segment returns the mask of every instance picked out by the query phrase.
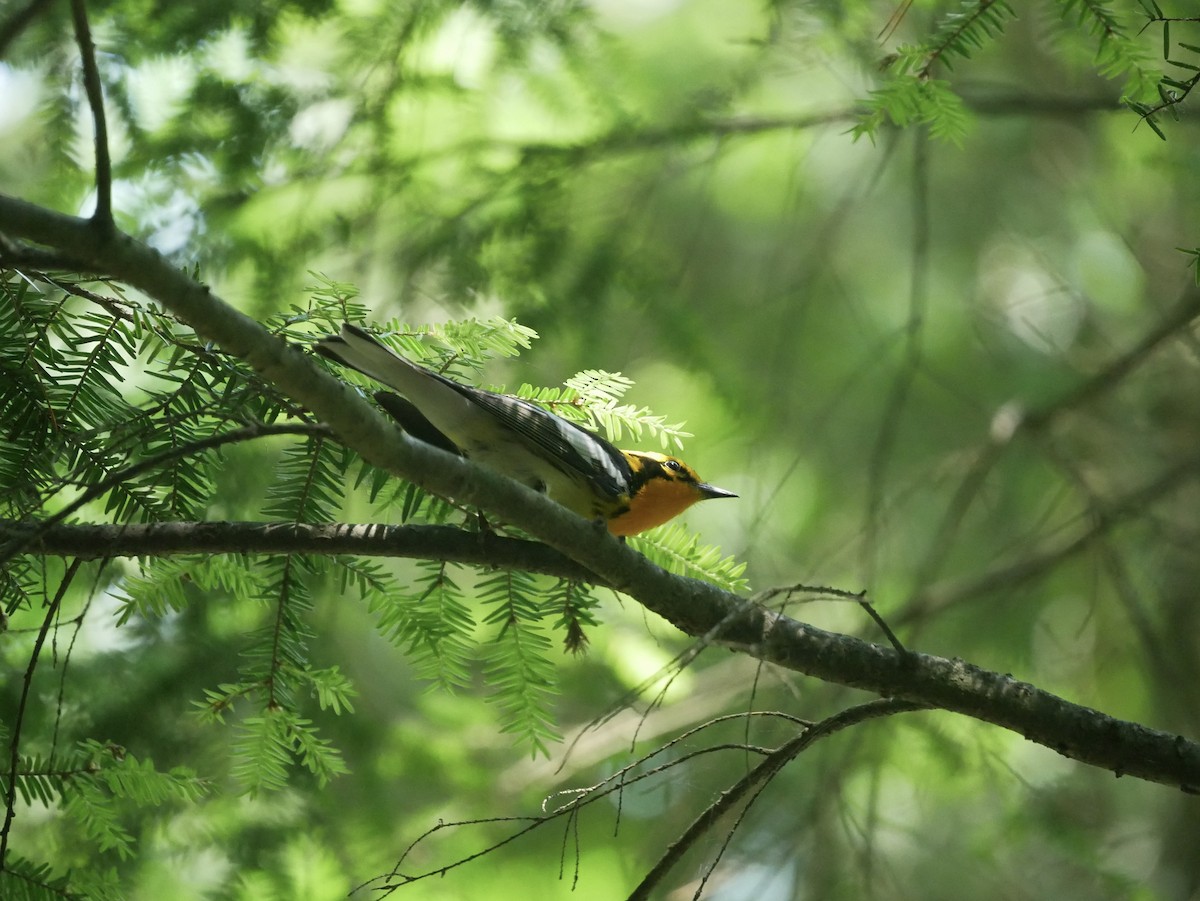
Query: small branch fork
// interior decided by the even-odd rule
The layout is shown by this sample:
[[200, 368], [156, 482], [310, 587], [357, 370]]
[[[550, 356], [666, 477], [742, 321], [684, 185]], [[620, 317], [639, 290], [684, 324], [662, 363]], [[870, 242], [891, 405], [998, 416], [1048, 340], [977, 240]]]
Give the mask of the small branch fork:
[[849, 600], [858, 603], [877, 626], [888, 641], [899, 654], [903, 655], [909, 653], [888, 624], [869, 601], [866, 590], [855, 592], [827, 586], [812, 586], [800, 584], [792, 586], [768, 589], [754, 598], [757, 603], [764, 604], [777, 597], [784, 596], [786, 604], [796, 594], [808, 594], [810, 600], [820, 600], [826, 598], [834, 598], [840, 600]]

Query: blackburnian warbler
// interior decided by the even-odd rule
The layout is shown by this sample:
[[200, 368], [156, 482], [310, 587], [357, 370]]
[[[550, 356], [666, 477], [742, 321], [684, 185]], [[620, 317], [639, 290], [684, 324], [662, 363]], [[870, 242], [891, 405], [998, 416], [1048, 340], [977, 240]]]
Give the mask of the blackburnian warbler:
[[737, 496], [731, 492], [702, 482], [692, 469], [676, 457], [652, 452], [620, 450], [604, 438], [524, 400], [467, 386], [398, 356], [359, 327], [345, 323], [340, 335], [323, 338], [314, 345], [315, 352], [356, 370], [401, 393], [377, 392], [374, 398], [412, 436], [450, 452], [464, 455], [543, 493], [582, 517], [604, 521], [615, 536], [633, 535], [662, 524], [701, 500]]

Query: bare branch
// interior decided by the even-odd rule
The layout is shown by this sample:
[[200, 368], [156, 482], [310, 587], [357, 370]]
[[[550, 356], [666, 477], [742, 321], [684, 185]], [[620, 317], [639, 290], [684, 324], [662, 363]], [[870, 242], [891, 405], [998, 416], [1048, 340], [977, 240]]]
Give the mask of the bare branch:
[[[30, 279], [40, 281], [68, 294], [87, 300], [100, 306], [115, 318], [133, 322], [134, 317], [127, 303], [102, 295], [84, 288], [79, 285], [39, 270], [20, 271], [21, 275]], [[65, 269], [72, 272], [80, 271], [77, 267], [61, 265], [61, 261], [55, 261], [55, 265], [49, 268]], [[4, 256], [0, 253], [0, 265], [5, 262]], [[42, 251], [30, 251], [31, 254], [40, 254]]]
[[[689, 740], [722, 723], [733, 720], [781, 717], [799, 726], [805, 735], [812, 732], [814, 724], [778, 713], [762, 711], [717, 717], [695, 726], [622, 767], [595, 784], [557, 792], [543, 801], [541, 815], [503, 817], [447, 822], [440, 821], [413, 840], [403, 852], [390, 873], [376, 877], [352, 890], [351, 895], [368, 886], [385, 898], [402, 886], [445, 874], [451, 870], [481, 858], [549, 823], [564, 817], [573, 823], [583, 808], [614, 793], [620, 794], [632, 785], [654, 778], [694, 760], [732, 750], [766, 757], [776, 754], [778, 750], [744, 744], [717, 743], [691, 750], [683, 747]], [[410, 874], [401, 870], [416, 849], [437, 833], [447, 829], [494, 823], [522, 824], [519, 830], [476, 851], [463, 854], [450, 863]], [[835, 729], [818, 731], [811, 740], [833, 733]], [[656, 757], [663, 761], [651, 766]]]
[[594, 574], [540, 542], [500, 536], [490, 532], [468, 532], [452, 526], [391, 526], [375, 524], [326, 524], [241, 522], [165, 522], [144, 524], [96, 525], [59, 524], [47, 528], [38, 523], [0, 521], [0, 537], [24, 544], [24, 554], [66, 556], [87, 560], [114, 557], [164, 556], [192, 554], [239, 554], [256, 555], [296, 553], [430, 559], [463, 564], [514, 569], [604, 585]]
[[102, 86], [96, 59], [96, 53], [87, 16], [85, 0], [71, 0], [76, 41], [81, 54], [85, 92], [91, 109], [94, 129], [96, 190], [97, 194], [96, 208], [93, 215], [93, 222], [105, 232], [111, 230], [113, 224], [111, 195], [112, 175]]

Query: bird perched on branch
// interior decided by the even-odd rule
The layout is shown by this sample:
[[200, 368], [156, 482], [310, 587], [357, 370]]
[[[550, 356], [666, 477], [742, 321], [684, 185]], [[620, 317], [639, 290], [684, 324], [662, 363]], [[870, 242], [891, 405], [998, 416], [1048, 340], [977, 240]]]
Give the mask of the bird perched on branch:
[[414, 438], [473, 460], [541, 492], [582, 517], [604, 521], [615, 536], [634, 535], [668, 521], [701, 500], [737, 496], [733, 493], [703, 482], [689, 466], [673, 456], [651, 452], [622, 450], [598, 435], [526, 401], [461, 384], [397, 355], [361, 328], [345, 322], [339, 336], [324, 337], [314, 345], [315, 352], [358, 371], [399, 393], [375, 392], [377, 402]]

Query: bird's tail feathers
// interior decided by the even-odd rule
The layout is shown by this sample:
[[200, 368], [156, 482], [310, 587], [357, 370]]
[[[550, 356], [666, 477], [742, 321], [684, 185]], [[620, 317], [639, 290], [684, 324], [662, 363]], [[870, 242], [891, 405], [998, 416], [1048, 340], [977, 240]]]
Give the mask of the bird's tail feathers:
[[381, 383], [405, 393], [411, 388], [414, 378], [426, 378], [433, 374], [413, 364], [396, 354], [362, 329], [349, 323], [343, 323], [340, 336], [324, 338], [314, 344], [313, 350], [317, 353], [358, 371]]

